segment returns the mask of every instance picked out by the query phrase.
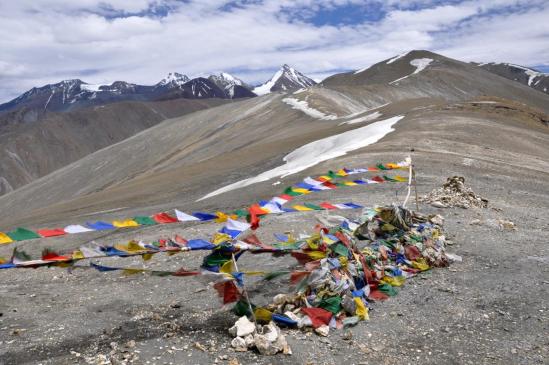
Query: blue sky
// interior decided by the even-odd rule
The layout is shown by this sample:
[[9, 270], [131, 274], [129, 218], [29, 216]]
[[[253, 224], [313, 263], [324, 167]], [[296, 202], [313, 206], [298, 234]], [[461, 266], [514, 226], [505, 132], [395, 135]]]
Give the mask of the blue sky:
[[318, 80], [336, 72], [363, 68], [411, 49], [426, 49], [465, 61], [514, 63], [549, 71], [549, 2], [545, 0], [479, 0], [475, 1], [405, 0], [374, 1], [370, 0], [73, 0], [0, 0], [0, 102], [4, 102], [30, 88], [70, 78], [80, 78], [89, 83], [108, 83], [119, 80], [145, 84], [155, 84], [169, 72], [180, 72], [192, 77], [223, 71], [231, 72], [252, 84], [263, 82], [282, 64], [287, 63]]

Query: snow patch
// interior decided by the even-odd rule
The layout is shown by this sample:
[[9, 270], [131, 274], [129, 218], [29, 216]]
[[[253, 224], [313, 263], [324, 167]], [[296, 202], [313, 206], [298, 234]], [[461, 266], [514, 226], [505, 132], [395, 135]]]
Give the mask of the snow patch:
[[327, 120], [331, 120], [338, 119], [338, 117], [334, 115], [327, 115], [320, 111], [310, 107], [306, 101], [302, 101], [294, 98], [285, 98], [281, 100], [289, 105], [294, 109], [299, 110], [308, 115], [314, 118]]
[[83, 91], [84, 90], [92, 92], [97, 92], [101, 91], [100, 88], [102, 86], [110, 86], [106, 84], [81, 84], [80, 87]]
[[365, 116], [353, 119], [341, 123], [338, 125], [349, 124], [355, 124], [374, 120], [382, 116], [382, 113], [378, 112], [375, 112]]
[[418, 73], [425, 69], [433, 60], [434, 59], [426, 58], [423, 58], [419, 59], [415, 59], [410, 61], [410, 64], [415, 67], [416, 67], [416, 70], [412, 73], [396, 80], [390, 82], [389, 84], [393, 84], [398, 82], [409, 77], [410, 76]]
[[255, 88], [253, 90], [254, 93], [259, 96], [264, 95], [268, 93], [270, 93], [271, 89], [275, 84], [278, 79], [283, 75], [283, 71], [282, 69], [277, 71], [273, 77], [268, 81], [262, 85]]
[[345, 155], [349, 152], [362, 148], [377, 142], [390, 132], [394, 131], [393, 126], [405, 116], [401, 115], [376, 122], [366, 126], [328, 137], [309, 143], [298, 148], [283, 158], [285, 164], [270, 170], [264, 172], [254, 177], [239, 181], [216, 190], [197, 200], [199, 201], [230, 191], [268, 180], [277, 177], [285, 177], [307, 169], [321, 162], [333, 159]]
[[386, 62], [386, 64], [390, 64], [407, 55], [410, 52], [407, 52], [400, 54], [392, 58]]

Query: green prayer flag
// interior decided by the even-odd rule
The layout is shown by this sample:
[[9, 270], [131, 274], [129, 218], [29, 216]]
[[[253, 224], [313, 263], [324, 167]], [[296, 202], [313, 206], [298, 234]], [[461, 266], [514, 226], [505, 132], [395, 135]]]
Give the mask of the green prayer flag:
[[283, 193], [284, 194], [291, 196], [299, 196], [303, 194], [298, 192], [293, 191], [292, 187], [289, 187], [285, 189]]
[[342, 301], [341, 297], [335, 296], [333, 297], [323, 298], [319, 304], [318, 303], [318, 307], [322, 308], [333, 313], [333, 314], [337, 314], [341, 309], [341, 301]]
[[203, 263], [207, 266], [221, 266], [226, 262], [231, 260], [231, 256], [226, 257], [228, 256], [222, 252], [218, 251], [214, 251], [209, 255], [205, 257]]
[[262, 278], [267, 281], [275, 279], [275, 278], [289, 274], [290, 274], [290, 271], [278, 271], [274, 272], [268, 273]]
[[392, 182], [396, 182], [398, 181], [388, 176], [384, 175], [383, 176], [384, 180], [387, 181]]
[[340, 177], [337, 175], [337, 174], [332, 171], [329, 171], [328, 176], [332, 178], [332, 179]]
[[304, 203], [304, 207], [305, 206], [312, 209], [317, 210], [323, 210], [325, 209], [321, 207], [313, 204], [311, 203]]
[[384, 165], [380, 163], [381, 164], [378, 164], [375, 166], [381, 170], [390, 170], [384, 166]]
[[[236, 303], [232, 309], [235, 314], [240, 317], [245, 315], [247, 316], [251, 315], [248, 303], [245, 301], [241, 300], [237, 302]], [[256, 306], [252, 304], [252, 308], [255, 310]]]
[[132, 219], [140, 225], [156, 225], [157, 223], [151, 217], [145, 216], [137, 216]]
[[378, 290], [390, 296], [394, 296], [398, 294], [398, 292], [394, 287], [389, 284], [385, 283], [378, 285]]
[[340, 243], [335, 243], [330, 246], [330, 248], [332, 251], [340, 256], [343, 256], [348, 257], [349, 253], [349, 251], [347, 247], [344, 244]]
[[34, 232], [24, 228], [19, 227], [15, 230], [5, 233], [14, 241], [20, 241], [41, 238], [38, 234]]
[[239, 209], [232, 212], [240, 218], [245, 217], [247, 216], [249, 212], [247, 210], [243, 209]]

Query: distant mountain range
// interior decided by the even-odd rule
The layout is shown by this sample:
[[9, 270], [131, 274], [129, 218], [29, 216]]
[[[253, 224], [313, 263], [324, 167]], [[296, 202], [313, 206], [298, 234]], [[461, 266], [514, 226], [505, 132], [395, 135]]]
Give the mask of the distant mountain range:
[[283, 65], [269, 81], [255, 88], [245, 83], [241, 80], [225, 72], [207, 77], [199, 77], [191, 79], [187, 76], [179, 73], [171, 73], [155, 85], [140, 85], [117, 80], [111, 84], [89, 84], [79, 79], [65, 80], [58, 83], [32, 88], [18, 97], [6, 103], [0, 105], [0, 113], [15, 110], [23, 107], [32, 112], [25, 116], [27, 122], [35, 121], [38, 117], [46, 112], [60, 112], [73, 111], [86, 107], [103, 105], [115, 102], [126, 101], [155, 101], [181, 98], [190, 99], [207, 99], [211, 98], [230, 99], [253, 97], [271, 92], [290, 91], [314, 85], [314, 81], [288, 65]]

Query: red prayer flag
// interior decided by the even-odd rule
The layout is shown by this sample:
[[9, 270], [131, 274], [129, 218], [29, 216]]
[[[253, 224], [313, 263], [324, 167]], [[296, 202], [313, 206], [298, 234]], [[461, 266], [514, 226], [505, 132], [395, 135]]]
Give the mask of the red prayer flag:
[[42, 260], [59, 261], [67, 261], [71, 259], [70, 257], [60, 255], [55, 252], [51, 251], [45, 251], [42, 255]]
[[200, 275], [200, 272], [196, 271], [189, 271], [183, 268], [181, 268], [172, 274], [174, 276], [189, 276]]
[[180, 236], [176, 234], [174, 238], [174, 240], [176, 243], [185, 245], [189, 242], [187, 240]]
[[255, 234], [251, 234], [242, 240], [245, 242], [259, 247], [260, 247], [264, 249], [273, 249], [273, 247], [265, 244], [261, 242]]
[[368, 294], [368, 299], [376, 301], [381, 301], [386, 300], [390, 297], [389, 296], [382, 292], [376, 289], [375, 290], [371, 290], [369, 296]]
[[301, 311], [305, 313], [312, 321], [312, 325], [315, 329], [323, 325], [329, 325], [330, 321], [332, 317], [332, 313], [322, 308], [310, 307], [312, 308], [301, 308]]
[[326, 209], [332, 210], [334, 209], [338, 209], [338, 208], [334, 206], [329, 203], [325, 202], [324, 202], [320, 204], [318, 204], [322, 207]]
[[322, 183], [322, 185], [331, 189], [333, 189], [337, 188], [337, 185], [334, 184], [328, 181], [326, 181]]
[[308, 271], [292, 271], [290, 277], [290, 283], [295, 285], [296, 284], [304, 278], [308, 276], [311, 273]]
[[385, 181], [384, 179], [379, 176], [376, 176], [370, 179], [379, 183], [384, 183]]
[[291, 196], [286, 194], [283, 194], [278, 197], [281, 198], [285, 200], [289, 201], [293, 200], [294, 197]]
[[214, 288], [218, 291], [219, 296], [223, 297], [223, 304], [235, 302], [240, 298], [240, 294], [236, 286], [233, 281], [226, 281], [224, 282], [219, 282], [214, 284]]
[[405, 255], [408, 260], [415, 260], [420, 257], [421, 257], [421, 254], [419, 250], [416, 246], [409, 245], [404, 247], [405, 251]]
[[58, 228], [54, 229], [41, 229], [37, 231], [38, 234], [43, 237], [49, 237], [65, 235], [66, 233], [63, 229], [59, 229]]
[[174, 217], [169, 215], [166, 213], [158, 213], [154, 215], [153, 218], [157, 223], [162, 224], [170, 223], [174, 223], [178, 222], [177, 218]]

